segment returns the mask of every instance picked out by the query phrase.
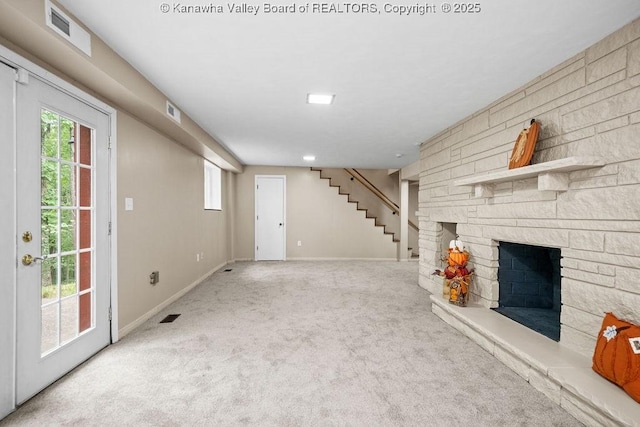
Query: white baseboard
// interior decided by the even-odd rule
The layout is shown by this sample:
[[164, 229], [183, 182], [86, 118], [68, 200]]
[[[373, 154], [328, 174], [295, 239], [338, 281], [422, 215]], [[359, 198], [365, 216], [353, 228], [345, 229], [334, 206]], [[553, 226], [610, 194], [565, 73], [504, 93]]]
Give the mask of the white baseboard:
[[161, 311], [172, 303], [176, 301], [202, 282], [211, 275], [227, 265], [229, 262], [225, 262], [215, 267], [204, 275], [163, 302], [124, 327], [118, 331], [119, 335], [119, 339], [121, 339], [128, 334]]

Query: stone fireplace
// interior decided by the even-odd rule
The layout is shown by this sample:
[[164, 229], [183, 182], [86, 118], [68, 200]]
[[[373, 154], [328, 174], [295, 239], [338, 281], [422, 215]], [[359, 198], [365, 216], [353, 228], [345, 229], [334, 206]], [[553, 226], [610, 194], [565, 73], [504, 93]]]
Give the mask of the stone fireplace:
[[[559, 403], [564, 401], [587, 424], [625, 424], [620, 420], [639, 407], [635, 403], [614, 414], [612, 408], [626, 404], [626, 397], [591, 375], [590, 361], [605, 311], [613, 312], [617, 317], [640, 325], [640, 147], [640, 20], [636, 20], [594, 45], [422, 143], [419, 200], [420, 258], [420, 285], [432, 293], [433, 311], [514, 369]], [[548, 254], [562, 274], [552, 284], [553, 296], [520, 295], [522, 290], [502, 295], [500, 252], [505, 250], [504, 241], [560, 250], [560, 254]], [[452, 308], [442, 298], [442, 280], [432, 272], [442, 267], [443, 243], [454, 233], [460, 237], [470, 254], [469, 267], [474, 269], [470, 307]], [[559, 342], [532, 332], [497, 313], [510, 301], [526, 305], [535, 300], [545, 300], [559, 315]], [[508, 170], [508, 164], [517, 134], [535, 118], [541, 127], [531, 166]], [[497, 325], [510, 332], [501, 335], [489, 328]], [[598, 384], [585, 391], [585, 384]], [[593, 403], [594, 396], [604, 401]], [[518, 340], [525, 334], [528, 341]]]
[[560, 263], [560, 249], [531, 245], [507, 242], [499, 242], [498, 250], [499, 254], [498, 272], [499, 292], [498, 307], [494, 308], [495, 311], [523, 325], [556, 341], [560, 339], [561, 282]]

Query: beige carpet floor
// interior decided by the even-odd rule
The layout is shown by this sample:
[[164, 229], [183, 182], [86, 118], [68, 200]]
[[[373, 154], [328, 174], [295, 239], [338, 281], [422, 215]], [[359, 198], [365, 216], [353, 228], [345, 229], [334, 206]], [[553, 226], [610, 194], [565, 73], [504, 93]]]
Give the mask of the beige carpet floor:
[[[220, 271], [115, 345], [108, 347], [1, 421], [0, 425], [78, 425], [176, 426], [181, 425], [252, 426], [575, 426], [582, 425], [504, 365], [430, 312], [429, 294], [417, 285], [417, 263], [375, 262], [262, 262], [230, 264], [231, 272]], [[175, 322], [160, 325], [159, 321], [169, 313], [182, 314]]]

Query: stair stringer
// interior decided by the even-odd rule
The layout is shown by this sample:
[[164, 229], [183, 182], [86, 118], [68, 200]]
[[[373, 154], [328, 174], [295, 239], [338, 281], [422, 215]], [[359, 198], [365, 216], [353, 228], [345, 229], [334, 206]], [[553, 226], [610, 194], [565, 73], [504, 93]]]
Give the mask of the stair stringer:
[[[370, 210], [359, 201], [354, 199], [352, 194], [346, 191], [343, 186], [336, 183], [337, 179], [332, 176], [323, 176], [323, 169], [317, 168], [311, 168], [312, 171], [318, 172], [321, 179], [328, 181], [330, 187], [336, 188], [339, 195], [345, 196], [348, 203], [355, 205], [357, 210], [363, 212], [366, 219], [372, 219], [374, 226], [382, 229], [383, 234], [390, 236], [392, 242], [396, 244], [399, 243], [399, 238], [395, 237], [399, 231], [392, 231], [390, 227], [386, 224], [381, 222], [377, 216], [371, 214]], [[332, 169], [334, 172], [336, 169]]]

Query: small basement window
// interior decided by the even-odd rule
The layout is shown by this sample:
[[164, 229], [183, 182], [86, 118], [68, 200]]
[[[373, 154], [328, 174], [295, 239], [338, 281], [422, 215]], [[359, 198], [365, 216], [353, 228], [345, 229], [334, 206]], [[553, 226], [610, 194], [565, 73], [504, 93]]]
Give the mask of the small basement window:
[[222, 210], [221, 169], [207, 160], [204, 160], [204, 210]]

